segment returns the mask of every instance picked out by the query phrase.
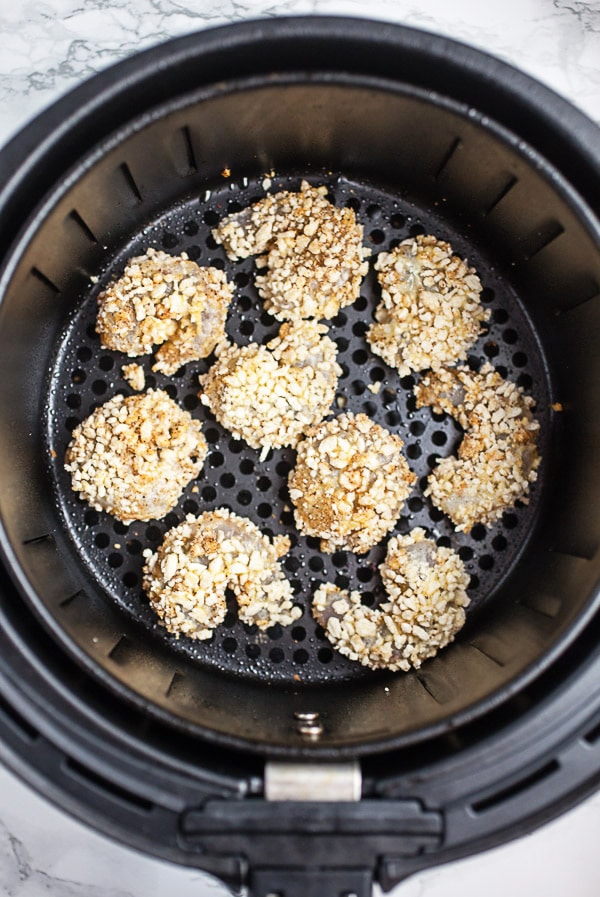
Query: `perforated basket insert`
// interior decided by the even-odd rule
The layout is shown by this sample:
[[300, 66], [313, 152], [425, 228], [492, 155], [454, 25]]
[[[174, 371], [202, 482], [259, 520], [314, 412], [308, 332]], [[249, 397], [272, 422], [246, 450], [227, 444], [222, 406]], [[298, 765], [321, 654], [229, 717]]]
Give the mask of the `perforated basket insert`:
[[[281, 324], [265, 311], [254, 285], [255, 259], [231, 263], [210, 232], [223, 216], [239, 210], [265, 196], [261, 179], [239, 183], [229, 177], [216, 189], [165, 212], [107, 260], [96, 284], [91, 281], [61, 338], [49, 380], [49, 411], [46, 422], [47, 449], [62, 515], [84, 564], [119, 607], [144, 626], [149, 635], [200, 664], [240, 676], [296, 684], [321, 683], [376, 675], [342, 657], [332, 647], [310, 613], [311, 595], [324, 580], [361, 591], [365, 605], [376, 605], [384, 596], [377, 567], [385, 555], [387, 539], [362, 557], [342, 550], [330, 555], [319, 550], [319, 540], [298, 534], [287, 489], [287, 477], [296, 457], [291, 449], [273, 450], [262, 463], [257, 452], [230, 435], [198, 400], [198, 375], [207, 370], [213, 358], [183, 366], [172, 378], [151, 372], [152, 357], [136, 359], [144, 366], [147, 387], [162, 387], [172, 398], [202, 421], [210, 450], [201, 476], [188, 486], [176, 508], [162, 520], [124, 525], [107, 514], [92, 510], [71, 491], [69, 475], [63, 469], [64, 454], [73, 428], [101, 403], [118, 393], [133, 394], [120, 369], [132, 360], [102, 348], [95, 330], [97, 295], [109, 279], [121, 274], [126, 260], [152, 246], [177, 255], [183, 251], [200, 264], [222, 268], [236, 287], [226, 332], [235, 343], [266, 342], [276, 334]], [[381, 294], [371, 264], [358, 300], [329, 322], [343, 372], [331, 413], [362, 412], [403, 439], [406, 459], [419, 478], [392, 533], [404, 533], [420, 525], [440, 544], [456, 548], [470, 573], [470, 615], [492, 600], [497, 587], [519, 556], [533, 527], [544, 477], [543, 464], [527, 505], [520, 502], [493, 527], [475, 526], [469, 534], [455, 532], [453, 525], [422, 493], [437, 458], [456, 452], [462, 430], [449, 416], [415, 406], [413, 376], [402, 378], [373, 353], [364, 337]], [[141, 590], [142, 551], [156, 548], [165, 532], [185, 517], [222, 506], [249, 517], [267, 534], [285, 533], [293, 546], [282, 562], [303, 616], [287, 629], [275, 624], [265, 634], [238, 621], [233, 599], [225, 620], [209, 641], [197, 642], [184, 636], [177, 640], [160, 627]], [[315, 184], [326, 183], [332, 203], [354, 208], [374, 257], [411, 235], [430, 233], [451, 242], [454, 250], [477, 269], [483, 284], [482, 303], [492, 311], [489, 324], [469, 354], [468, 363], [475, 370], [489, 360], [503, 376], [515, 381], [536, 398], [542, 457], [548, 444], [550, 391], [543, 356], [529, 320], [515, 292], [487, 258], [442, 219], [372, 186], [330, 174], [308, 178]], [[270, 190], [299, 189], [301, 178], [294, 176], [274, 178]]]

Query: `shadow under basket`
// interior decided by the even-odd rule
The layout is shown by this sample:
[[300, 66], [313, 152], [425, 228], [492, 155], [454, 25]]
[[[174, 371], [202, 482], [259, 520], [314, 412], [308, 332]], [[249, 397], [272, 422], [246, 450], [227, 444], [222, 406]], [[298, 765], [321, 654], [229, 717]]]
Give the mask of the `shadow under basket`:
[[[1, 198], [0, 417], [0, 502], [5, 578], [3, 604], [7, 708], [17, 706], [25, 726], [79, 728], [85, 716], [98, 746], [102, 719], [117, 742], [129, 731], [181, 769], [202, 761], [225, 790], [255, 781], [261, 758], [340, 760], [361, 757], [373, 791], [394, 798], [397, 774], [456, 751], [505, 726], [567, 683], [566, 660], [577, 643], [579, 662], [597, 650], [591, 633], [598, 602], [600, 507], [598, 500], [600, 263], [599, 241], [600, 147], [596, 128], [548, 91], [503, 64], [439, 38], [400, 28], [341, 20], [281, 20], [210, 31], [176, 41], [119, 64], [72, 93], [16, 137], [0, 156], [7, 185]], [[311, 591], [324, 579], [362, 590], [368, 603], [382, 597], [376, 571], [384, 547], [359, 558], [346, 551], [328, 555], [295, 531], [285, 484], [295, 453], [275, 450], [264, 459], [228, 434], [197, 400], [198, 378], [212, 359], [188, 365], [171, 378], [151, 373], [152, 358], [141, 359], [149, 384], [164, 388], [203, 423], [210, 449], [204, 471], [165, 520], [126, 526], [85, 506], [71, 491], [62, 458], [72, 430], [97, 404], [128, 388], [120, 373], [126, 357], [102, 348], [94, 330], [97, 294], [131, 256], [153, 246], [223, 268], [237, 287], [226, 330], [235, 342], [266, 341], [280, 326], [263, 309], [254, 285], [254, 259], [232, 264], [210, 234], [223, 216], [279, 189], [298, 189], [302, 180], [326, 185], [333, 203], [354, 208], [374, 256], [413, 234], [434, 233], [477, 268], [492, 317], [467, 359], [474, 370], [487, 360], [536, 398], [542, 464], [528, 504], [519, 503], [495, 525], [460, 535], [423, 495], [423, 483], [439, 456], [455, 451], [462, 434], [449, 417], [415, 407], [412, 389], [418, 377], [401, 378], [372, 353], [364, 337], [381, 293], [371, 269], [358, 300], [330, 322], [343, 370], [335, 410], [363, 411], [400, 436], [418, 480], [395, 532], [422, 525], [437, 541], [457, 548], [471, 575], [469, 620], [455, 642], [416, 671], [404, 674], [373, 673], [334, 652], [310, 614]], [[208, 644], [173, 638], [158, 626], [141, 590], [142, 553], [184, 516], [224, 505], [251, 518], [262, 530], [292, 534], [292, 550], [283, 562], [303, 614], [295, 626], [262, 634], [239, 623], [234, 608]], [[16, 683], [28, 652], [44, 671], [44, 687]], [[52, 724], [32, 710], [47, 687], [56, 713]], [[190, 858], [167, 839], [161, 854], [202, 866], [200, 857]], [[84, 767], [72, 749], [67, 774], [77, 777]], [[379, 875], [383, 885], [402, 877], [389, 869]], [[303, 719], [319, 720], [308, 738]], [[232, 870], [212, 869], [227, 880], [235, 880]], [[20, 712], [12, 688], [25, 692]]]

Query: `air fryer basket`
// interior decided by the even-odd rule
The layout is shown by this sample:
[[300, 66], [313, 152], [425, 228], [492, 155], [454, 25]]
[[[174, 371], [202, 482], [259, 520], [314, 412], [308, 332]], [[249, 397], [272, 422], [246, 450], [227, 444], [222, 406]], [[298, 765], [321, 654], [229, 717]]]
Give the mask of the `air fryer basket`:
[[[512, 698], [552, 676], [579, 638], [588, 638], [597, 601], [600, 520], [598, 504], [598, 340], [600, 261], [597, 209], [600, 147], [595, 127], [548, 92], [500, 64], [425, 34], [365, 23], [306, 19], [247, 25], [183, 39], [129, 61], [82, 87], [3, 151], [7, 185], [0, 217], [3, 251], [0, 320], [0, 492], [3, 558], [17, 588], [6, 584], [7, 633], [20, 615], [36, 638], [73, 673], [65, 698], [81, 677], [88, 694], [76, 698], [97, 721], [96, 696], [123, 709], [117, 729], [129, 712], [171, 734], [178, 744], [219, 745], [242, 754], [272, 757], [338, 760], [379, 753], [383, 770], [401, 748], [409, 766], [415, 762], [410, 745], [431, 745], [444, 732], [457, 732], [478, 718], [491, 720]], [[420, 478], [395, 531], [423, 526], [441, 543], [457, 547], [471, 575], [469, 620], [455, 643], [415, 672], [396, 675], [369, 672], [339, 657], [310, 616], [310, 596], [315, 583], [327, 579], [360, 588], [371, 602], [379, 598], [376, 568], [382, 548], [360, 558], [345, 552], [322, 555], [316, 541], [295, 534], [285, 485], [294, 452], [274, 451], [265, 460], [226, 432], [197, 401], [197, 376], [209, 363], [189, 364], [171, 378], [150, 373], [151, 359], [143, 359], [148, 385], [162, 386], [204, 423], [210, 450], [204, 473], [165, 520], [126, 526], [86, 507], [72, 493], [62, 463], [71, 430], [98, 403], [128, 388], [120, 373], [125, 357], [102, 349], [93, 328], [97, 293], [130, 256], [151, 245], [224, 268], [237, 287], [227, 332], [238, 342], [263, 341], [277, 331], [277, 322], [264, 313], [253, 285], [253, 260], [232, 264], [209, 233], [219, 218], [261, 197], [267, 172], [275, 189], [297, 189], [302, 179], [327, 186], [333, 202], [354, 207], [374, 255], [412, 234], [430, 232], [450, 241], [479, 271], [492, 321], [468, 357], [474, 369], [487, 360], [536, 397], [543, 464], [529, 504], [518, 503], [496, 526], [459, 535], [422, 495], [422, 483], [438, 457], [454, 450], [461, 436], [451, 418], [414, 407], [413, 378], [400, 378], [370, 351], [364, 336], [379, 294], [372, 270], [357, 302], [330, 322], [344, 372], [334, 410], [363, 411], [404, 438], [409, 463]], [[284, 564], [304, 613], [295, 626], [261, 635], [237, 622], [233, 608], [210, 644], [172, 639], [157, 625], [140, 592], [141, 552], [185, 515], [225, 504], [270, 531], [292, 534], [293, 547]]]

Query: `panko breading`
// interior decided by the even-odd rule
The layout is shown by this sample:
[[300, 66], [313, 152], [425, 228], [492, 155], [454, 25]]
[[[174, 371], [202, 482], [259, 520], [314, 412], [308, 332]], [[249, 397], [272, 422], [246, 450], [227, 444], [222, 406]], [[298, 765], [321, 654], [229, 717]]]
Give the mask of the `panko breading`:
[[224, 246], [230, 259], [235, 260], [266, 253], [256, 260], [258, 266], [267, 268], [266, 273], [256, 277], [256, 285], [268, 311], [279, 320], [297, 320], [305, 318], [329, 319], [358, 298], [361, 282], [368, 269], [366, 258], [371, 251], [362, 246], [363, 228], [356, 221], [355, 212], [351, 208], [339, 209], [326, 199], [327, 187], [314, 187], [303, 181], [300, 192], [284, 191], [271, 195], [238, 213], [228, 216], [213, 231], [214, 238]]
[[373, 669], [403, 670], [418, 669], [425, 660], [452, 641], [465, 622], [465, 607], [470, 603], [466, 591], [470, 579], [458, 554], [450, 548], [440, 547], [426, 537], [423, 529], [417, 528], [406, 535], [394, 537], [389, 542], [386, 559], [380, 569], [388, 600], [376, 608], [363, 606], [359, 592], [343, 590], [330, 583], [322, 584], [314, 595], [313, 614], [336, 649], [349, 658]]
[[262, 448], [265, 457], [269, 449], [290, 445], [295, 447], [300, 437], [310, 425], [321, 421], [328, 411], [334, 396], [341, 369], [336, 361], [337, 351], [335, 343], [326, 335], [327, 328], [310, 320], [291, 325], [284, 322], [278, 336], [265, 345], [251, 344], [243, 347], [231, 345], [221, 351], [217, 360], [207, 373], [199, 378], [204, 391], [200, 395], [201, 401], [211, 409], [221, 424], [229, 429], [235, 437], [243, 439], [254, 449]]
[[65, 457], [65, 468], [71, 475], [73, 489], [95, 509], [106, 511], [125, 523], [161, 518], [175, 506], [185, 486], [200, 473], [207, 451], [207, 445], [201, 430], [201, 423], [193, 418], [161, 390], [151, 390], [146, 393], [127, 397], [117, 395], [102, 405], [74, 429]]
[[346, 413], [309, 429], [304, 440], [299, 443], [297, 463], [289, 478], [289, 495], [294, 504], [296, 524], [302, 533], [321, 538], [321, 550], [329, 552], [344, 548], [360, 553], [366, 552], [382, 538], [395, 524], [416, 477], [410, 469], [401, 451], [403, 444], [401, 439], [373, 422], [366, 415]]
[[374, 264], [382, 289], [382, 300], [375, 313], [376, 321], [366, 333], [372, 349], [403, 376], [429, 368], [437, 370], [443, 365], [466, 359], [467, 351], [481, 333], [481, 323], [489, 319], [489, 312], [480, 305], [481, 282], [474, 269], [467, 266], [453, 251], [449, 244], [432, 236], [421, 235], [405, 240], [390, 252], [381, 253]]
[[145, 389], [145, 373], [143, 368], [140, 364], [133, 363], [122, 366], [121, 372], [123, 377], [133, 390], [140, 392]]
[[477, 523], [488, 525], [493, 523], [519, 499], [525, 503], [529, 484], [537, 479], [536, 471], [541, 461], [536, 444], [539, 426], [531, 411], [536, 402], [513, 382], [504, 379], [490, 364], [485, 364], [477, 374], [466, 367], [443, 369], [435, 373], [428, 373], [415, 388], [418, 407], [430, 405], [438, 412], [445, 412], [454, 417], [466, 432], [458, 450], [458, 457], [451, 456], [441, 459], [429, 478], [425, 495], [430, 496], [434, 504], [448, 515], [459, 530], [468, 531]]
[[182, 635], [201, 640], [209, 638], [226, 615], [226, 589], [232, 589], [239, 606], [239, 617], [242, 622], [256, 625], [263, 630], [275, 624], [288, 625], [301, 615], [301, 609], [293, 606], [292, 589], [279, 564], [279, 560], [290, 548], [288, 537], [278, 536], [272, 542], [248, 519], [222, 508], [196, 516], [188, 515], [183, 523], [169, 530], [155, 553], [148, 549], [144, 552], [145, 561], [143, 585], [152, 606], [166, 629], [177, 636]]
[[186, 252], [177, 257], [149, 247], [145, 255], [129, 259], [121, 277], [111, 282], [100, 294], [96, 328], [104, 347], [135, 357], [151, 353], [155, 345], [160, 345], [153, 369], [171, 376], [185, 363], [207, 357], [225, 337], [225, 319], [234, 292], [223, 271], [213, 267], [201, 267], [187, 257]]

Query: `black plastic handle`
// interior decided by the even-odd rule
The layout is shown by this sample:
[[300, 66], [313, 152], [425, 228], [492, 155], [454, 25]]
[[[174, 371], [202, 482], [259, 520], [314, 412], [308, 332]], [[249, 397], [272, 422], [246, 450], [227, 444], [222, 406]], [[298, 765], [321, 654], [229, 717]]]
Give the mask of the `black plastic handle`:
[[329, 869], [325, 870], [307, 869], [280, 869], [256, 869], [251, 873], [249, 885], [249, 897], [371, 897], [373, 884], [372, 870], [366, 869]]

